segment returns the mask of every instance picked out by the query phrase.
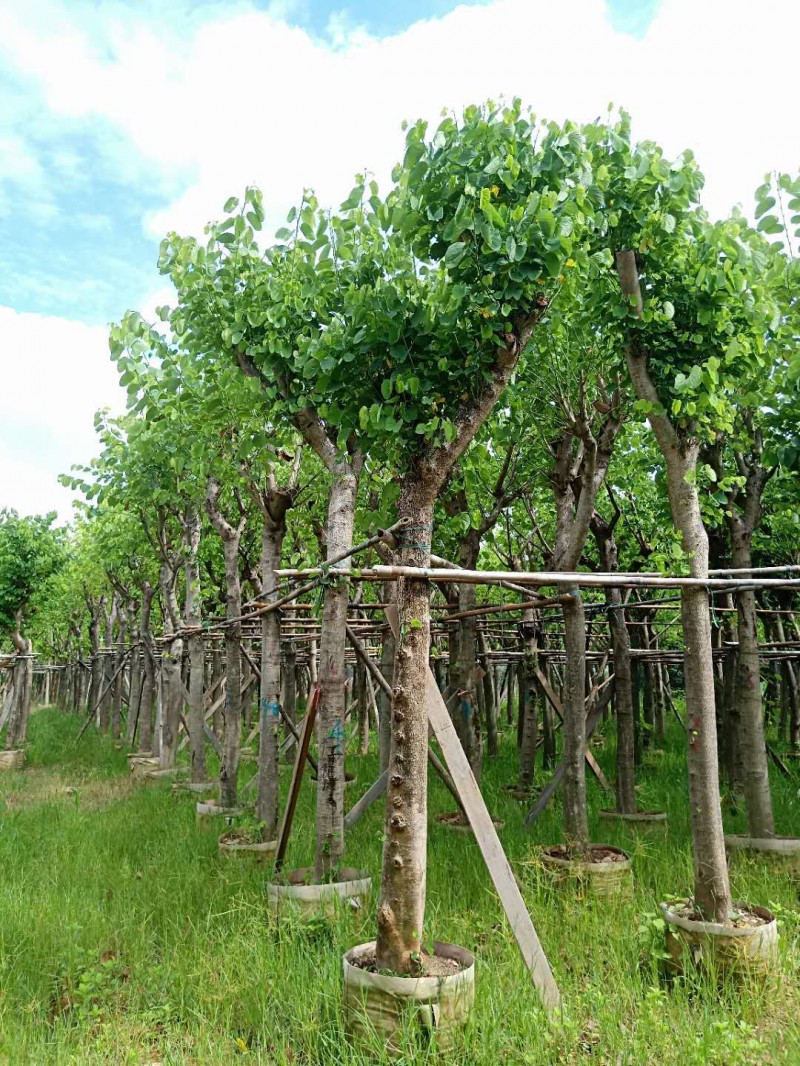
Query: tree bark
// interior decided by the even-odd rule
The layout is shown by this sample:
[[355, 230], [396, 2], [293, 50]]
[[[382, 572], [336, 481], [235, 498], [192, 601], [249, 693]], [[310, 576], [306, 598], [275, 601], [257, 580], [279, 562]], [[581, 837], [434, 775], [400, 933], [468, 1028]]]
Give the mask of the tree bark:
[[[399, 637], [395, 658], [392, 706], [392, 727], [380, 901], [377, 915], [378, 935], [376, 955], [377, 967], [401, 974], [413, 973], [420, 949], [424, 922], [427, 832], [427, 758], [428, 738], [427, 707], [428, 662], [430, 638], [430, 603], [428, 582], [405, 577], [398, 582]], [[397, 514], [409, 523], [400, 535], [399, 560], [401, 565], [420, 566], [429, 565], [433, 502], [423, 486], [410, 479], [404, 483]]]
[[180, 622], [176, 590], [176, 573], [168, 563], [162, 562], [160, 570], [160, 586], [162, 605], [164, 641], [161, 658], [161, 702], [159, 720], [159, 756], [161, 769], [174, 767], [177, 750], [180, 720], [183, 704], [181, 669], [183, 652], [183, 638], [174, 636]]
[[[381, 773], [388, 768], [389, 763], [391, 739], [391, 699], [382, 687], [378, 693], [379, 705], [379, 755]], [[393, 684], [396, 645], [394, 636], [390, 627], [384, 628], [381, 655], [381, 670], [388, 683]], [[396, 604], [397, 586], [393, 581], [389, 586], [388, 602]]]
[[568, 851], [579, 854], [585, 850], [589, 842], [586, 802], [585, 765], [584, 753], [586, 744], [585, 724], [586, 720], [584, 696], [585, 682], [585, 614], [579, 588], [562, 584], [559, 591], [570, 598], [563, 606], [565, 653], [564, 680], [562, 699], [564, 717], [563, 732], [564, 785], [563, 794], [563, 813], [565, 838]]
[[[736, 594], [738, 630], [738, 658], [735, 689], [739, 715], [742, 758], [744, 769], [744, 787], [750, 837], [762, 838], [774, 835], [775, 829], [769, 781], [761, 687], [755, 593], [751, 590], [739, 590]], [[752, 532], [734, 519], [732, 562], [734, 568], [748, 568], [752, 565], [751, 540]]]
[[[273, 611], [262, 616], [259, 704], [260, 710], [260, 727], [257, 804], [257, 819], [261, 826], [262, 841], [277, 840], [279, 811], [279, 744], [278, 737], [281, 703], [281, 627], [279, 611]], [[286, 530], [286, 514], [292, 502], [291, 492], [274, 488], [261, 497], [263, 518], [261, 559], [260, 563], [262, 594], [266, 602], [277, 595], [277, 580], [273, 572], [281, 566], [283, 543]], [[285, 685], [294, 691], [294, 665], [292, 661], [291, 678], [287, 676]]]
[[535, 671], [538, 664], [538, 636], [533, 609], [526, 609], [522, 614], [522, 640], [524, 659], [520, 665], [519, 680], [519, 710], [521, 726], [518, 787], [522, 790], [530, 789], [534, 785], [536, 752], [538, 744], [538, 690], [535, 684]]
[[[344, 850], [344, 746], [346, 621], [349, 587], [348, 579], [334, 576], [337, 566], [333, 563], [325, 593], [323, 611], [318, 678], [320, 697], [317, 720], [319, 759], [316, 811], [316, 835], [315, 875], [319, 882], [329, 879], [342, 862]], [[331, 560], [351, 549], [360, 462], [356, 465], [346, 457], [333, 464], [327, 523], [326, 558]]]

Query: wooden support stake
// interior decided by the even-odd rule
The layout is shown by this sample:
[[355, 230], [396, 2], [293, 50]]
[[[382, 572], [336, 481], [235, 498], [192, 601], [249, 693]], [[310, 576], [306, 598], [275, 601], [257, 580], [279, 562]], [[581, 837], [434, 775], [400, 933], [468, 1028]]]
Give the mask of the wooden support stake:
[[307, 756], [314, 730], [321, 690], [317, 684], [308, 703], [295, 760], [290, 788], [279, 836], [274, 868], [275, 874], [279, 873], [283, 865], [295, 812]]
[[[562, 760], [558, 765], [547, 784], [542, 790], [535, 804], [527, 814], [525, 820], [526, 827], [533, 825], [538, 819], [547, 806], [560, 785], [564, 775], [564, 764]], [[610, 701], [613, 688], [609, 687], [600, 699], [595, 709], [586, 721], [586, 739], [588, 743], [607, 705]]]
[[344, 822], [345, 830], [350, 830], [358, 823], [371, 805], [386, 792], [388, 778], [388, 770], [385, 770], [362, 797], [357, 801], [345, 817]]
[[[553, 690], [539, 667], [535, 667], [534, 675], [541, 690], [563, 723], [563, 710], [560, 699]], [[586, 746], [584, 754], [587, 764], [602, 787], [610, 793], [614, 793], [614, 788], [609, 782], [590, 750]]]

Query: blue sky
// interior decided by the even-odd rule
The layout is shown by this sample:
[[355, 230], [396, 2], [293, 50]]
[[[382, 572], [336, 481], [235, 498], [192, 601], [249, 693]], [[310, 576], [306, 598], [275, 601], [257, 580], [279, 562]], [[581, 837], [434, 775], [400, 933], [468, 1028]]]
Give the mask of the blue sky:
[[458, 5], [451, 0], [350, 0], [14, 0], [0, 4], [0, 408], [0, 502], [28, 511], [57, 507], [67, 515], [68, 501], [55, 476], [94, 452], [92, 414], [98, 406], [120, 407], [123, 399], [107, 356], [106, 327], [131, 307], [147, 311], [171, 297], [155, 267], [158, 241], [170, 228], [198, 234], [228, 196], [254, 181], [264, 189], [269, 221], [277, 225], [306, 185], [330, 203], [347, 195], [355, 172], [367, 168], [384, 181], [401, 149], [400, 122], [490, 97], [518, 95], [548, 118], [592, 119], [612, 101], [632, 111], [637, 132], [660, 141], [670, 153], [693, 147], [707, 176], [707, 205], [716, 214], [748, 201], [767, 168], [797, 169], [792, 65], [769, 61], [775, 27], [790, 41], [800, 38], [800, 14], [795, 0], [761, 0], [756, 15], [748, 0], [478, 0]]

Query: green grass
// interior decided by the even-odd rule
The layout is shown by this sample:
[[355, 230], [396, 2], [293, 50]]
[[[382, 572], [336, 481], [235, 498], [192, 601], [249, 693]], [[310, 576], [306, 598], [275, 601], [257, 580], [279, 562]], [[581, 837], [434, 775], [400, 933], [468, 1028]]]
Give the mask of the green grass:
[[[797, 1064], [800, 1059], [799, 920], [797, 886], [757, 862], [739, 861], [732, 873], [735, 897], [778, 908], [782, 926], [781, 970], [769, 984], [719, 990], [697, 979], [668, 988], [659, 980], [655, 916], [659, 899], [689, 891], [691, 880], [685, 759], [677, 726], [663, 758], [649, 760], [641, 773], [640, 806], [669, 810], [669, 835], [636, 836], [624, 827], [596, 823], [596, 812], [607, 800], [590, 781], [593, 840], [624, 845], [635, 857], [636, 892], [630, 903], [583, 902], [554, 893], [539, 875], [536, 846], [561, 840], [558, 802], [529, 834], [523, 827], [524, 809], [502, 791], [516, 774], [516, 751], [510, 731], [484, 772], [484, 791], [492, 812], [506, 820], [500, 836], [525, 885], [526, 900], [564, 996], [565, 1017], [554, 1026], [543, 1015], [473, 839], [430, 824], [427, 929], [431, 936], [464, 945], [477, 955], [477, 1005], [462, 1042], [449, 1056], [408, 1045], [407, 1054], [388, 1058], [380, 1047], [364, 1054], [348, 1050], [341, 1017], [341, 956], [346, 949], [374, 937], [374, 897], [359, 911], [328, 920], [272, 922], [265, 912], [262, 869], [216, 856], [217, 831], [196, 825], [192, 797], [173, 797], [168, 785], [133, 785], [126, 779], [125, 754], [91, 731], [75, 746], [76, 719], [49, 708], [33, 715], [25, 772], [0, 775], [0, 1063], [221, 1064], [247, 1061], [283, 1065], [451, 1062], [491, 1066], [694, 1064]], [[348, 839], [347, 862], [380, 875], [382, 811], [377, 803]], [[313, 786], [305, 781], [288, 860], [290, 866], [306, 865], [313, 857]], [[780, 832], [800, 832], [799, 779], [774, 781]], [[376, 755], [347, 759], [358, 780], [347, 792], [349, 804], [377, 777]], [[447, 792], [435, 780], [431, 786], [431, 814], [453, 808]], [[611, 745], [597, 754], [607, 774], [614, 765]], [[742, 829], [738, 813], [727, 828]]]

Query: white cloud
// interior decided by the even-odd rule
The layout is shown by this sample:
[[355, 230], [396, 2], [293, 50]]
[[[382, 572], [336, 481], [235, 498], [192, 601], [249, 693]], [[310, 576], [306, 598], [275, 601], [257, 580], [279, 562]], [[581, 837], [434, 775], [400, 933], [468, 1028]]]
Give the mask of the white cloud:
[[211, 8], [207, 20], [166, 24], [117, 14], [98, 24], [92, 38], [69, 23], [68, 8], [55, 3], [52, 36], [6, 15], [0, 38], [25, 71], [40, 78], [50, 107], [67, 116], [102, 114], [123, 129], [142, 153], [168, 168], [193, 168], [196, 178], [167, 209], [147, 218], [148, 229], [159, 235], [170, 227], [198, 232], [226, 198], [249, 182], [262, 184], [273, 220], [295, 202], [304, 186], [314, 186], [325, 201], [346, 196], [354, 172], [366, 167], [384, 178], [402, 149], [401, 119], [437, 116], [442, 106], [457, 107], [489, 97], [519, 95], [545, 117], [588, 119], [602, 113], [610, 99], [632, 111], [639, 135], [662, 141], [669, 152], [693, 147], [708, 178], [706, 200], [713, 213], [725, 213], [737, 200], [747, 203], [766, 169], [797, 167], [797, 151], [791, 137], [796, 94], [792, 64], [776, 60], [773, 35], [795, 41], [800, 35], [800, 6], [793, 0], [764, 0], [755, 11], [748, 0], [665, 0], [642, 41], [612, 30], [602, 0], [567, 0], [551, 5], [523, 0], [499, 0], [414, 24], [404, 32], [380, 41], [338, 19], [331, 23], [334, 41], [318, 39], [282, 21], [277, 10]]
[[116, 371], [108, 356], [107, 328], [88, 326], [61, 318], [22, 313], [0, 305], [0, 506], [10, 506], [27, 513], [58, 508], [62, 520], [69, 516], [69, 493], [57, 485], [57, 474], [68, 472], [72, 464], [86, 463], [98, 450], [93, 426], [94, 412], [105, 405], [118, 412], [124, 409], [124, 392], [118, 385]]
[[[171, 229], [198, 233], [229, 196], [253, 181], [263, 187], [271, 221], [276, 223], [309, 185], [328, 203], [348, 194], [354, 173], [367, 168], [384, 181], [402, 150], [401, 121], [422, 116], [435, 121], [441, 110], [492, 97], [519, 95], [545, 118], [586, 120], [602, 115], [609, 100], [632, 111], [637, 136], [659, 140], [672, 155], [690, 146], [707, 175], [706, 204], [717, 215], [750, 198], [766, 169], [797, 169], [795, 71], [779, 44], [800, 39], [800, 4], [792, 0], [718, 0], [665, 0], [641, 41], [611, 29], [603, 0], [562, 0], [557, 4], [504, 0], [455, 10], [380, 41], [341, 17], [330, 21], [327, 36], [316, 37], [283, 21], [291, 2], [259, 11], [246, 2], [179, 8], [168, 17], [154, 4], [80, 6], [65, 0], [32, 0], [0, 9], [0, 52], [48, 103], [50, 120], [102, 120], [132, 181], [182, 189], [166, 208], [142, 219], [143, 226], [156, 237]], [[0, 501], [36, 511], [63, 499], [54, 476], [97, 451], [91, 421], [96, 406], [122, 404], [103, 329], [0, 308]], [[10, 185], [42, 186], [41, 158], [16, 126], [5, 166]], [[146, 310], [171, 299], [167, 290], [147, 300]], [[67, 151], [55, 164], [68, 172], [74, 164]], [[22, 433], [6, 437], [12, 422]]]

